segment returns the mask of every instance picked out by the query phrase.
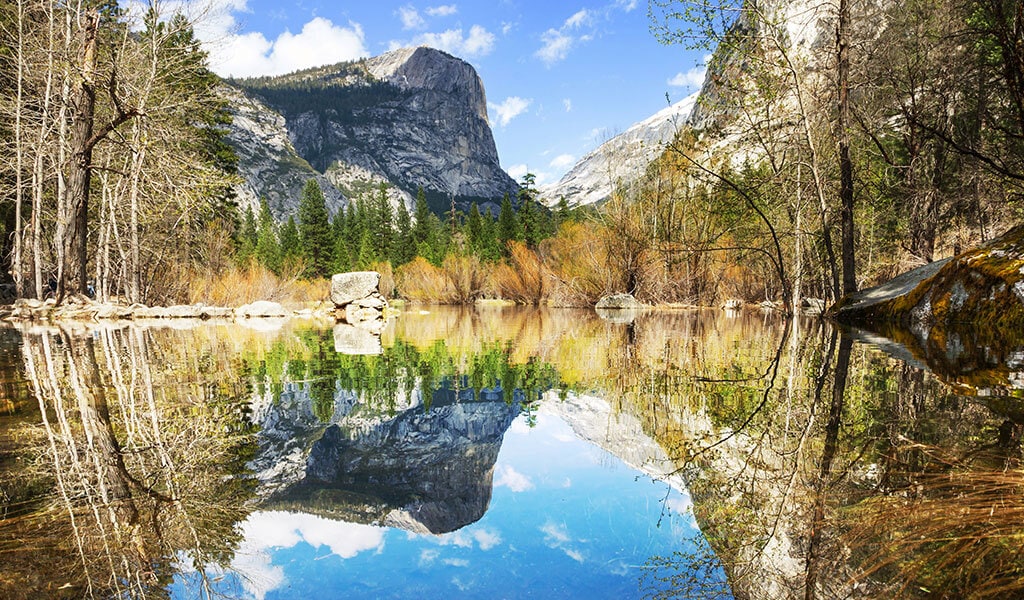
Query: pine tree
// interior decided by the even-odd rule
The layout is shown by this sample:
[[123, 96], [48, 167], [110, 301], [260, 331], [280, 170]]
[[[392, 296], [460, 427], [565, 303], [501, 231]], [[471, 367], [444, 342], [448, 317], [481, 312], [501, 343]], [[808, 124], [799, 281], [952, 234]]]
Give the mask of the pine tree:
[[257, 242], [257, 228], [256, 219], [250, 207], [246, 207], [236, 241], [236, 259], [238, 263], [243, 265], [253, 258]]
[[396, 226], [395, 241], [391, 258], [392, 264], [396, 266], [404, 264], [413, 260], [416, 254], [415, 250], [415, 246], [412, 242], [412, 227], [411, 218], [407, 209], [403, 203], [400, 203], [396, 216]]
[[317, 276], [324, 277], [330, 274], [330, 266], [333, 250], [333, 243], [329, 218], [323, 194], [318, 182], [313, 178], [306, 182], [301, 194], [298, 211], [298, 222], [299, 236], [303, 257], [306, 261], [306, 275], [311, 276]]
[[422, 244], [426, 243], [430, 235], [430, 218], [431, 214], [426, 200], [424, 190], [420, 187], [417, 194], [414, 212], [414, 222], [412, 232], [412, 241], [414, 246], [418, 248]]
[[488, 262], [496, 262], [501, 259], [502, 253], [501, 248], [497, 238], [496, 228], [497, 229], [495, 220], [489, 209], [482, 217], [481, 224], [480, 246], [478, 253], [481, 259]]
[[470, 208], [469, 215], [466, 222], [466, 230], [467, 244], [469, 252], [478, 255], [481, 248], [483, 223], [477, 203], [473, 203]]
[[339, 273], [347, 272], [351, 270], [351, 260], [347, 238], [347, 224], [346, 209], [339, 209], [332, 222], [333, 249], [332, 258], [333, 271]]
[[503, 256], [508, 256], [508, 242], [522, 239], [522, 232], [518, 217], [512, 207], [508, 193], [503, 198], [497, 224], [497, 229], [496, 236], [500, 247], [500, 251]]
[[258, 262], [275, 273], [279, 273], [281, 266], [281, 250], [277, 236], [275, 223], [266, 199], [261, 199], [260, 210], [257, 228], [257, 240], [255, 248], [255, 256]]
[[387, 196], [387, 184], [381, 182], [377, 196], [375, 208], [374, 238], [376, 259], [380, 261], [389, 260], [391, 255], [394, 235], [393, 220], [393, 213]]
[[292, 263], [302, 257], [302, 248], [298, 228], [293, 217], [290, 216], [288, 220], [280, 229], [279, 235], [282, 265], [287, 265]]

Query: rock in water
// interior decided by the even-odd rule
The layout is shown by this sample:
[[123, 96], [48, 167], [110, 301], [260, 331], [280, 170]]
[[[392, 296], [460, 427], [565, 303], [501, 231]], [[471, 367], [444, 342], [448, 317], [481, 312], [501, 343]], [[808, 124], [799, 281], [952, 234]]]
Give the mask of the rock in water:
[[595, 308], [608, 310], [611, 309], [636, 309], [645, 308], [646, 306], [638, 301], [630, 294], [617, 294], [606, 296], [600, 299], [595, 306]]
[[379, 293], [380, 273], [371, 271], [342, 273], [333, 275], [331, 282], [331, 301], [339, 308]]
[[337, 317], [349, 324], [378, 333], [385, 327], [384, 314], [388, 306], [387, 300], [379, 292], [380, 273], [367, 271], [336, 274], [332, 277], [331, 288], [331, 300], [335, 304]]
[[368, 330], [343, 323], [337, 323], [333, 329], [333, 333], [336, 353], [352, 355], [378, 355], [382, 353], [382, 346], [380, 337]]

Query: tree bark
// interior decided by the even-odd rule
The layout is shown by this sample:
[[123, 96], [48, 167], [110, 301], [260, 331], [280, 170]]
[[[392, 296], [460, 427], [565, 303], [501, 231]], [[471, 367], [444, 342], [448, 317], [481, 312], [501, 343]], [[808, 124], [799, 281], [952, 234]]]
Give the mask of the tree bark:
[[87, 278], [87, 236], [88, 200], [90, 191], [91, 173], [96, 96], [93, 78], [97, 62], [97, 39], [99, 16], [97, 11], [90, 11], [84, 16], [83, 41], [80, 59], [81, 77], [72, 106], [73, 114], [71, 144], [71, 157], [64, 210], [58, 221], [58, 238], [63, 247], [62, 274], [58, 282], [57, 299], [62, 299], [67, 292], [78, 293], [85, 291]]
[[850, 140], [849, 127], [850, 119], [849, 76], [850, 0], [840, 0], [837, 31], [838, 66], [838, 137], [840, 172], [841, 234], [841, 257], [843, 277], [843, 294], [849, 294], [857, 290], [854, 235], [854, 206], [853, 167], [850, 155]]

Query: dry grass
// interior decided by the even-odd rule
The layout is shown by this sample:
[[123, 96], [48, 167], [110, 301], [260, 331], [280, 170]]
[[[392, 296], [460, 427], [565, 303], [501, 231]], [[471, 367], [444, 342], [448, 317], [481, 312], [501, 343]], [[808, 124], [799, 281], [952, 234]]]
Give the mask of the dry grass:
[[187, 302], [192, 303], [201, 303], [217, 306], [239, 306], [259, 300], [267, 300], [277, 302], [290, 307], [300, 307], [311, 303], [325, 301], [329, 296], [329, 281], [321, 278], [310, 280], [300, 279], [301, 265], [294, 265], [288, 271], [278, 275], [258, 264], [252, 263], [245, 267], [230, 267], [225, 271], [217, 273], [195, 273], [190, 279]]
[[893, 597], [916, 597], [944, 590], [944, 597], [972, 598], [1024, 597], [1024, 472], [1018, 468], [974, 468], [961, 464], [949, 464], [949, 470], [918, 476], [912, 493], [873, 498], [851, 508], [847, 515], [851, 527], [843, 539], [860, 559], [863, 575], [886, 573], [884, 579], [901, 582], [900, 588], [889, 591]]

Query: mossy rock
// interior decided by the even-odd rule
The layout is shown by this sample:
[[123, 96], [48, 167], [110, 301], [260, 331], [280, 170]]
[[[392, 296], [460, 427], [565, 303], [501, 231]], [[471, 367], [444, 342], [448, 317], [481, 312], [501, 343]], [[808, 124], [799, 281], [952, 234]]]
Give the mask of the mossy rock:
[[[955, 324], [979, 326], [998, 331], [1024, 331], [1024, 226], [1018, 226], [999, 238], [944, 263], [927, 266], [923, 269], [938, 270], [933, 273], [925, 270], [915, 272], [922, 278], [916, 286], [893, 287], [893, 293], [887, 297], [877, 292], [882, 286], [847, 296], [829, 312], [840, 322], [869, 325], [887, 323], [911, 327], [923, 325], [939, 328]], [[873, 293], [875, 301], [865, 302]], [[915, 275], [910, 272], [900, 278]]]

